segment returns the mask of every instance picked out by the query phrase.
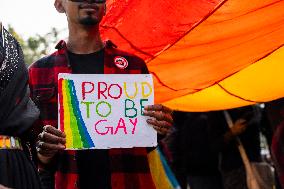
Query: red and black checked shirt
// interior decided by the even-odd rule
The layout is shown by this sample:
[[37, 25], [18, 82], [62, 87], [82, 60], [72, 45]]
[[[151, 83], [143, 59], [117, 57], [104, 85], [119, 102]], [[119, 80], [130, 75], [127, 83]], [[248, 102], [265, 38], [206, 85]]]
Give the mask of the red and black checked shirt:
[[[57, 78], [59, 73], [72, 73], [72, 71], [68, 60], [66, 44], [64, 41], [60, 41], [56, 47], [57, 51], [52, 54], [45, 57], [32, 64], [29, 70], [31, 96], [41, 111], [40, 118], [36, 124], [34, 131], [35, 135], [42, 131], [42, 127], [45, 125], [51, 125], [57, 128], [58, 124], [57, 95]], [[113, 189], [145, 189], [143, 188], [152, 189], [156, 188], [151, 176], [147, 156], [147, 148], [132, 148], [130, 149], [113, 149], [109, 150], [111, 177], [111, 185]], [[133, 74], [148, 73], [147, 67], [142, 59], [124, 52], [118, 50], [109, 42], [107, 41], [104, 56], [104, 74]], [[55, 176], [55, 186], [57, 189], [78, 188], [78, 183], [79, 177], [77, 168], [76, 151], [64, 151], [58, 155]], [[114, 58], [117, 56], [122, 56], [130, 63], [126, 69], [119, 69], [114, 63]]]

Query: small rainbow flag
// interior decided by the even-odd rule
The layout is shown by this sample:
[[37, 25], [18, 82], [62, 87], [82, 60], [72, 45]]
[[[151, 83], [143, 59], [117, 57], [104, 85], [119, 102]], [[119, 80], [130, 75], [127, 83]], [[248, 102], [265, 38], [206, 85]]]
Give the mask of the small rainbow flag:
[[60, 130], [65, 132], [66, 136], [66, 148], [72, 148], [77, 149], [90, 148], [95, 147], [94, 143], [91, 138], [88, 132], [81, 113], [79, 106], [79, 102], [76, 93], [75, 85], [73, 80], [70, 80], [62, 78], [58, 80], [59, 107], [60, 119]]

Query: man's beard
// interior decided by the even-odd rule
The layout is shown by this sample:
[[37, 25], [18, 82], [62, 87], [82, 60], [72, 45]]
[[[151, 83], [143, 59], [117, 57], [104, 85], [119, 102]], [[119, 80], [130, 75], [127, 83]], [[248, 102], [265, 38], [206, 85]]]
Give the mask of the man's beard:
[[98, 20], [93, 18], [90, 16], [83, 18], [79, 20], [79, 23], [86, 26], [92, 26], [97, 25], [99, 21]]

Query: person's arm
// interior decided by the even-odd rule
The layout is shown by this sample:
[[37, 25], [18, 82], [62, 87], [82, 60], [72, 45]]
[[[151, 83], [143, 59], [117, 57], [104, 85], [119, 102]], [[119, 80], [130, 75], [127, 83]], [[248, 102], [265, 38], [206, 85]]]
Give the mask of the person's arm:
[[[34, 123], [32, 131], [33, 145], [36, 148], [36, 152], [34, 154], [36, 161], [37, 159], [38, 168], [40, 169], [49, 168], [53, 167], [51, 165], [52, 161], [59, 150], [61, 150], [65, 149], [65, 145], [66, 141], [65, 137], [66, 137], [64, 133], [54, 127], [50, 125], [44, 125], [42, 120], [40, 118]], [[34, 76], [31, 71], [32, 68], [29, 68], [29, 86], [31, 94], [30, 96], [33, 101], [36, 102], [35, 94], [33, 94], [34, 88], [34, 84], [33, 86], [34, 80]]]
[[239, 119], [234, 123], [233, 127], [228, 130], [224, 135], [224, 142], [227, 143], [228, 143], [234, 139], [245, 131], [247, 127], [247, 121], [244, 119]]
[[217, 112], [212, 112], [208, 114], [209, 118], [208, 125], [208, 129], [210, 144], [211, 149], [215, 152], [219, 152], [231, 146], [229, 145], [233, 142], [234, 142], [235, 137], [242, 133], [245, 130], [246, 126], [244, 121], [240, 119], [241, 120], [236, 121], [233, 128], [231, 129], [228, 128], [227, 123], [225, 119], [222, 111], [215, 111]]

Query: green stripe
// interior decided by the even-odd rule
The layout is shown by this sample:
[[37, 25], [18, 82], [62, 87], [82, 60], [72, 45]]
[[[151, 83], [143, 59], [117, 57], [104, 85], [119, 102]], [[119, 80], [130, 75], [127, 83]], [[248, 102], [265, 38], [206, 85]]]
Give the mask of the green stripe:
[[76, 94], [75, 87], [74, 85], [73, 88], [74, 91], [72, 93], [72, 87], [71, 89], [72, 84], [70, 80], [69, 82], [69, 86], [71, 91], [72, 99], [71, 97], [72, 103], [73, 111], [76, 119], [78, 128], [77, 129], [79, 130], [80, 136], [80, 141], [83, 143], [83, 147], [86, 148], [90, 148], [90, 144], [88, 142], [86, 138], [83, 130], [83, 126], [80, 120], [80, 107], [77, 106], [79, 106], [76, 102], [77, 99], [75, 92]]
[[70, 106], [71, 104], [70, 109], [71, 109], [69, 113], [70, 113], [70, 125], [72, 133], [73, 139], [73, 147], [76, 148], [82, 148], [83, 146], [78, 129], [78, 123], [76, 117], [74, 113], [74, 105], [72, 101], [72, 95], [71, 97], [72, 92], [70, 84], [68, 81], [69, 80], [66, 80], [67, 92], [67, 101]]

